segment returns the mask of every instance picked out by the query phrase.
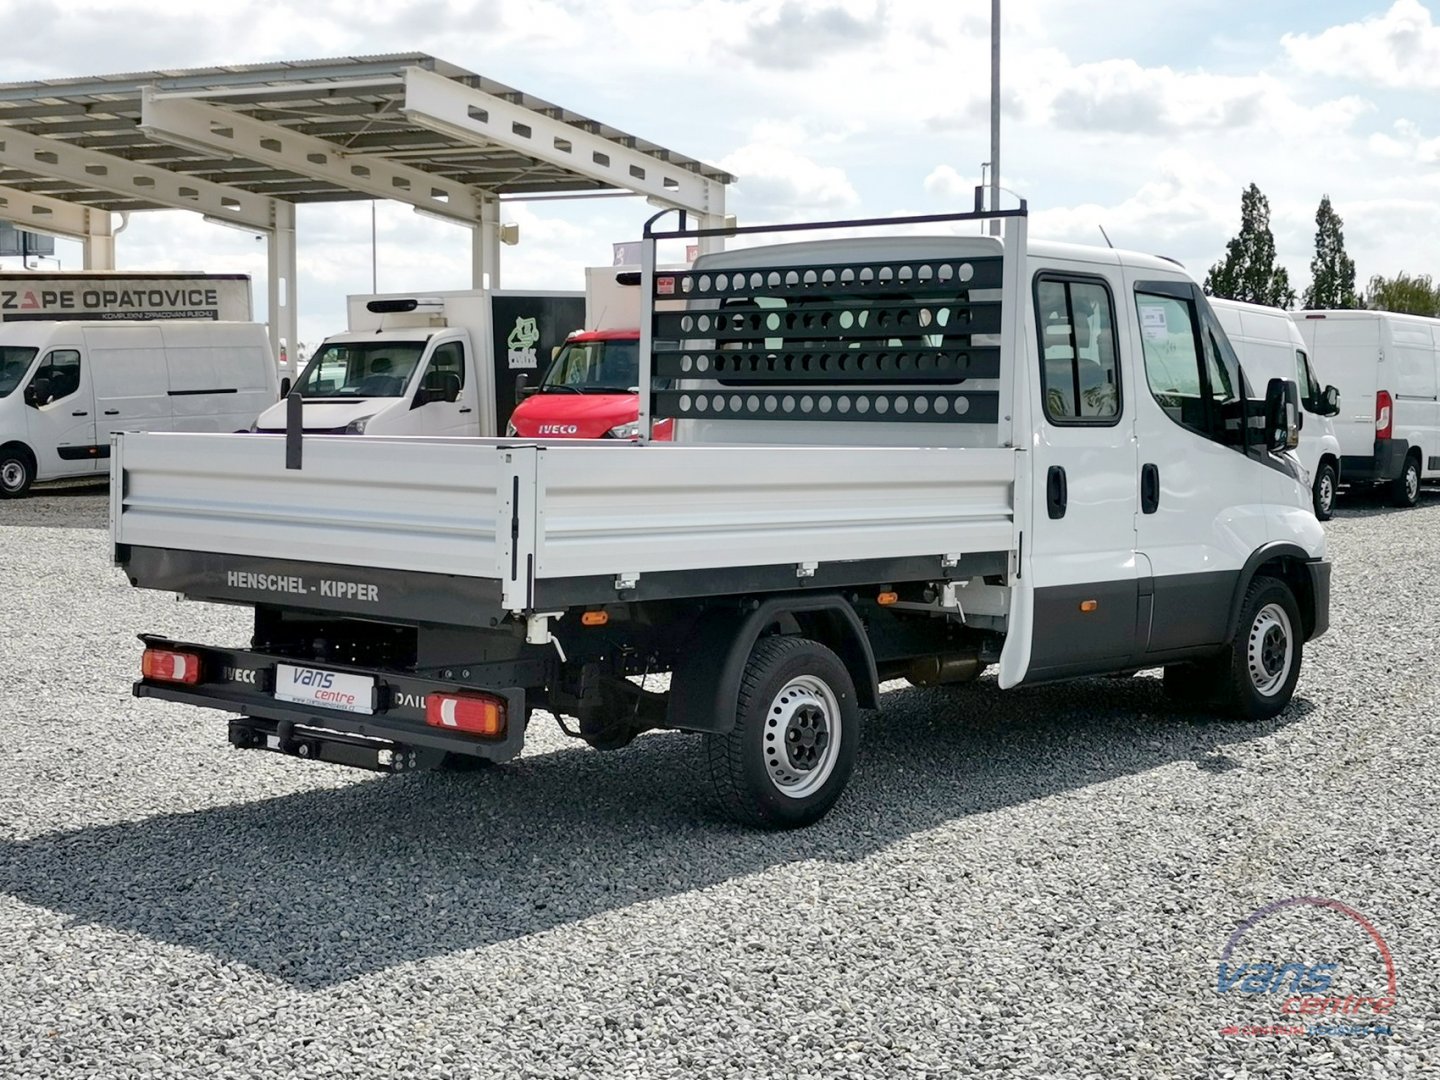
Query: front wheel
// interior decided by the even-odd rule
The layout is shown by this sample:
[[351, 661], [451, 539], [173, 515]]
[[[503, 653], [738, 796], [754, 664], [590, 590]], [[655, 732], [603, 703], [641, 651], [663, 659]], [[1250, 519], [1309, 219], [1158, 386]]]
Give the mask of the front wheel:
[[1338, 480], [1335, 467], [1327, 462], [1319, 466], [1313, 486], [1313, 504], [1315, 515], [1319, 521], [1328, 521], [1333, 517], [1334, 505]]
[[1401, 474], [1392, 482], [1390, 491], [1392, 504], [1397, 507], [1414, 507], [1418, 502], [1421, 483], [1420, 462], [1417, 456], [1412, 455], [1406, 458]]
[[24, 450], [15, 448], [7, 448], [0, 452], [0, 498], [20, 498], [27, 494], [34, 480], [35, 470], [32, 460]]
[[1223, 711], [1242, 719], [1268, 719], [1280, 713], [1290, 702], [1300, 671], [1303, 648], [1303, 631], [1297, 603], [1286, 582], [1271, 577], [1257, 576], [1246, 591], [1237, 633], [1228, 650], [1221, 654], [1220, 682], [1217, 702]]
[[715, 795], [727, 813], [742, 824], [770, 828], [792, 828], [817, 822], [837, 801], [852, 771], [859, 734], [859, 712], [852, 678], [836, 654], [816, 641], [795, 637], [773, 637], [760, 640], [750, 654], [741, 683], [734, 728], [725, 734], [706, 734], [704, 753]]

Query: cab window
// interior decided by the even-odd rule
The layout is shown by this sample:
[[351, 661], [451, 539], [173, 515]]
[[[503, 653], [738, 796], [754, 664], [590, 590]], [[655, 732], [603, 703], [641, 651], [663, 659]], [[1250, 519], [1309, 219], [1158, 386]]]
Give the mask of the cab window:
[[463, 388], [465, 381], [464, 347], [460, 341], [451, 341], [437, 346], [427, 368], [424, 385], [438, 384], [440, 376], [453, 375], [458, 381], [459, 388]]
[[1121, 412], [1121, 390], [1114, 330], [1114, 308], [1108, 285], [1092, 279], [1068, 278], [1049, 274], [1038, 277], [1035, 286], [1035, 305], [1041, 362], [1042, 397], [1046, 418], [1055, 425], [1115, 424]]
[[36, 371], [30, 385], [36, 397], [36, 405], [43, 405], [63, 399], [77, 392], [80, 384], [81, 359], [79, 351], [58, 349], [47, 354]]
[[1203, 437], [1244, 451], [1247, 439], [1244, 377], [1236, 358], [1224, 336], [1206, 319], [1203, 328], [1194, 300], [1137, 290], [1136, 296], [1147, 382], [1154, 399], [1173, 421]]

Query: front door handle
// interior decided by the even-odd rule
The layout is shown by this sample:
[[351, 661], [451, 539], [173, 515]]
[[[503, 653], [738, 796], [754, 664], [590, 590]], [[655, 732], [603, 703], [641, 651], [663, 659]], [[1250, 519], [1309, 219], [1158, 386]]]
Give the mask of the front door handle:
[[1142, 466], [1141, 485], [1141, 509], [1144, 514], [1153, 514], [1158, 510], [1160, 494], [1160, 480], [1158, 468], [1155, 464], [1146, 464]]
[[108, 416], [119, 415], [119, 409], [104, 410], [104, 415]]
[[88, 411], [73, 411], [72, 416], [76, 417], [80, 417], [89, 416]]
[[1048, 471], [1047, 478], [1047, 509], [1049, 518], [1053, 520], [1063, 518], [1066, 513], [1068, 502], [1068, 487], [1065, 469], [1059, 466], [1051, 466]]
[[463, 407], [457, 411], [462, 414], [471, 413], [473, 410], [469, 407]]

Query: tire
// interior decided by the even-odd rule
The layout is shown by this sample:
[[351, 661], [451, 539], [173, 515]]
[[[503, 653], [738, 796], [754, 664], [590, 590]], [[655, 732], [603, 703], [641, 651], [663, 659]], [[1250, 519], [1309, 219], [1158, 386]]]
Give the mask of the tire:
[[1314, 513], [1319, 521], [1329, 521], [1333, 516], [1338, 478], [1334, 466], [1326, 461], [1319, 466], [1312, 492]]
[[705, 735], [704, 756], [714, 793], [723, 811], [744, 825], [774, 829], [793, 828], [812, 824], [827, 813], [840, 796], [852, 772], [859, 734], [859, 713], [853, 681], [835, 652], [812, 640], [795, 637], [772, 637], [759, 640], [751, 652], [742, 678], [734, 727], [729, 733]]
[[1392, 505], [1398, 507], [1413, 507], [1418, 503], [1420, 488], [1420, 461], [1418, 456], [1411, 454], [1406, 459], [1400, 475], [1390, 484], [1390, 497]]
[[0, 451], [0, 498], [23, 498], [29, 491], [35, 477], [35, 465], [32, 457], [22, 447], [7, 447]]
[[1303, 632], [1298, 606], [1288, 585], [1273, 577], [1257, 576], [1247, 588], [1235, 639], [1217, 661], [1216, 703], [1223, 712], [1239, 719], [1256, 720], [1268, 719], [1280, 713], [1290, 702], [1300, 672], [1303, 650]]

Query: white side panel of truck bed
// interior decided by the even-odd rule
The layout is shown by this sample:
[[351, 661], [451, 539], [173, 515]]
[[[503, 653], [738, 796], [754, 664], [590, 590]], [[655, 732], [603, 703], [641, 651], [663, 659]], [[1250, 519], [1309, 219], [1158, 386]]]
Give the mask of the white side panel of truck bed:
[[511, 483], [508, 464], [492, 445], [470, 440], [366, 439], [344, 436], [305, 438], [302, 470], [286, 470], [284, 438], [258, 435], [143, 434], [123, 436], [117, 444], [112, 495], [113, 530], [116, 544], [500, 578], [503, 541], [497, 534], [497, 519], [510, 526]]
[[1011, 550], [1013, 546], [1012, 499], [1016, 452], [1003, 449], [672, 445], [551, 445], [538, 454], [535, 578], [552, 579], [635, 572], [658, 572]]

